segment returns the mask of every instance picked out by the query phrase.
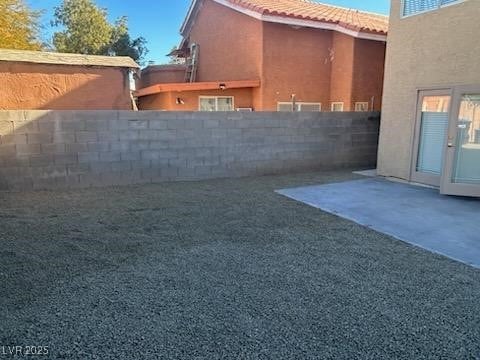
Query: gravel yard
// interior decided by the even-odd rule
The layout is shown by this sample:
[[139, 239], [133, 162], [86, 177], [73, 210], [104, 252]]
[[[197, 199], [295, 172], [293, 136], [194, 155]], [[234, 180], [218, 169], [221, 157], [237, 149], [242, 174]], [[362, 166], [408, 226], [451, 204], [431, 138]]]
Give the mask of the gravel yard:
[[264, 177], [56, 192], [0, 193], [0, 359], [11, 357], [1, 352], [11, 346], [48, 346], [51, 359], [340, 359], [439, 359], [480, 359], [480, 271], [462, 264], [411, 246], [345, 220], [278, 195], [274, 189], [349, 180], [355, 177], [349, 171]]

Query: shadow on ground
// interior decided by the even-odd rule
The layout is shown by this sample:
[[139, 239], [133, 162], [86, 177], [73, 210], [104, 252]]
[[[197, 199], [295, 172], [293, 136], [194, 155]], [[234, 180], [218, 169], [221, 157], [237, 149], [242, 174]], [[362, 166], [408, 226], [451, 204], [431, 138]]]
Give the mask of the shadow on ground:
[[345, 220], [278, 195], [274, 189], [349, 180], [355, 177], [346, 171], [279, 176], [55, 192], [1, 193], [0, 222], [1, 235], [0, 264], [0, 345], [49, 345], [52, 358], [81, 359], [194, 359], [376, 358], [478, 358], [480, 354], [480, 271], [448, 259], [408, 245]]

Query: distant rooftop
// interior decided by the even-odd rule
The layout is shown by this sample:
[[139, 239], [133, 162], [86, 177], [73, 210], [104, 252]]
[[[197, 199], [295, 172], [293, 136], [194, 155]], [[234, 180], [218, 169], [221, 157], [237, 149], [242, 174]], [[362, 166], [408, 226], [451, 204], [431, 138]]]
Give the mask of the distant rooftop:
[[140, 67], [132, 58], [123, 56], [102, 56], [51, 52], [31, 51], [4, 49], [0, 49], [0, 61], [19, 62], [47, 64], [72, 65], [79, 66], [98, 66], [111, 67], [140, 68]]
[[142, 70], [143, 72], [150, 71], [185, 71], [186, 69], [186, 64], [160, 64], [156, 65], [149, 65]]

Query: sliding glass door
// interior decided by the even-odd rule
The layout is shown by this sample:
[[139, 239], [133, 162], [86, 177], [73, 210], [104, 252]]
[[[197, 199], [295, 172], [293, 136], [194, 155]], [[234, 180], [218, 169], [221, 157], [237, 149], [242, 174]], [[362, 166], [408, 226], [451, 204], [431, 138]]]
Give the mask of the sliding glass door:
[[446, 90], [439, 90], [421, 91], [419, 94], [417, 108], [417, 117], [415, 133], [414, 154], [412, 165], [412, 181], [439, 187], [443, 170], [444, 155], [447, 136], [451, 103], [451, 90]]
[[480, 196], [480, 86], [464, 86], [455, 88], [448, 132], [447, 144], [445, 154], [444, 168], [442, 174], [441, 193], [446, 194], [468, 196]]

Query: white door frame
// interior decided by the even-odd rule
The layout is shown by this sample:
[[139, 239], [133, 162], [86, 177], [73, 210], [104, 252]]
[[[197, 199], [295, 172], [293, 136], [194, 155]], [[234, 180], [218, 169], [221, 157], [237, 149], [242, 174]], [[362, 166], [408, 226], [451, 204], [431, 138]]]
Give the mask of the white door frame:
[[[435, 175], [417, 171], [420, 142], [422, 115], [422, 106], [424, 97], [429, 96], [450, 96], [451, 99], [449, 111], [449, 117], [451, 116], [452, 110], [452, 96], [453, 92], [451, 88], [429, 88], [425, 89], [417, 89], [416, 119], [415, 123], [413, 147], [411, 160], [410, 181], [422, 184], [431, 185], [431, 186], [440, 187], [441, 181], [441, 174]], [[447, 146], [447, 136], [445, 136], [444, 146]]]
[[457, 152], [458, 122], [460, 110], [460, 106], [463, 95], [471, 93], [476, 94], [480, 94], [480, 85], [468, 85], [466, 86], [458, 86], [454, 88], [453, 99], [451, 109], [452, 109], [449, 122], [448, 136], [448, 140], [445, 147], [444, 162], [440, 191], [443, 194], [465, 196], [480, 197], [480, 184], [453, 183], [453, 169], [455, 165], [455, 159]]

